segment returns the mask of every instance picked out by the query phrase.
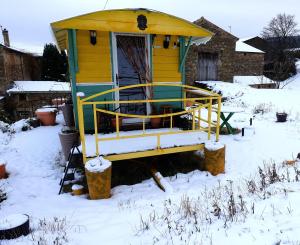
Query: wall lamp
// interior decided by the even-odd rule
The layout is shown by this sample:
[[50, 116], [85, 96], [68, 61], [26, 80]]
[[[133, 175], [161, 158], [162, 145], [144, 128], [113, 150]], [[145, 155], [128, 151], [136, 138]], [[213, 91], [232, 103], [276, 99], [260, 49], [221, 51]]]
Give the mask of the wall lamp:
[[168, 49], [170, 42], [171, 36], [169, 35], [165, 35], [165, 38], [163, 42], [163, 47], [166, 49]]
[[89, 31], [90, 33], [90, 42], [93, 46], [94, 45], [97, 43], [97, 32], [95, 30], [91, 30]]

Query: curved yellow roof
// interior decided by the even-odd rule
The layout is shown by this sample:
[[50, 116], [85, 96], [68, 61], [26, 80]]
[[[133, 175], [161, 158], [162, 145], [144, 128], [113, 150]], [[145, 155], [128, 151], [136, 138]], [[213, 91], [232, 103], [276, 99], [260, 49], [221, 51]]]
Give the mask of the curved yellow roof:
[[[115, 10], [111, 10], [99, 11], [51, 23], [52, 28], [59, 45], [63, 43], [66, 35], [66, 29], [95, 30], [103, 31], [120, 32], [132, 33], [151, 34], [176, 35], [184, 36], [203, 37], [209, 37], [213, 35], [211, 32], [188, 21], [162, 12], [145, 9], [117, 9]], [[143, 30], [139, 29], [137, 19], [139, 15], [144, 15], [147, 20], [147, 28]]]

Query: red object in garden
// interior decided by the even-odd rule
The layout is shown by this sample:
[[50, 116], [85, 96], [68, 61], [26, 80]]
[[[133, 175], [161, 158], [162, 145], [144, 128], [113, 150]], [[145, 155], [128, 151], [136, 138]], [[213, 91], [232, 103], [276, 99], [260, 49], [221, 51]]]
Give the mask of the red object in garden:
[[43, 108], [41, 109], [37, 109], [35, 113], [37, 117], [41, 122], [43, 126], [51, 126], [55, 125], [56, 119], [56, 109], [50, 108]]

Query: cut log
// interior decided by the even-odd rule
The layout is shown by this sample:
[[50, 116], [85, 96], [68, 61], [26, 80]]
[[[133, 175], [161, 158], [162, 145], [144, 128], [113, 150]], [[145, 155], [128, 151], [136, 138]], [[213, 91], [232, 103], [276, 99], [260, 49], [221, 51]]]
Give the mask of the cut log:
[[173, 188], [172, 187], [156, 169], [152, 168], [150, 171], [151, 174], [155, 182], [158, 186], [159, 188], [165, 192], [173, 192]]

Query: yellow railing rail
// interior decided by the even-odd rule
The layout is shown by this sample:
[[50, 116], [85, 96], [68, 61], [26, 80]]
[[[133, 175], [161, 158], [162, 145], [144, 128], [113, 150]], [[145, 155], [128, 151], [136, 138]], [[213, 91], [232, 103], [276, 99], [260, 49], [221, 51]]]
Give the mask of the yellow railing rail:
[[[84, 124], [84, 112], [83, 107], [87, 105], [92, 105], [93, 109], [94, 121], [95, 151], [97, 155], [101, 155], [101, 150], [99, 146], [99, 141], [119, 140], [124, 139], [157, 136], [157, 149], [161, 149], [161, 136], [165, 135], [180, 134], [194, 132], [206, 132], [209, 140], [211, 136], [212, 126], [216, 129], [215, 133], [216, 141], [218, 141], [219, 137], [220, 114], [221, 106], [221, 96], [210, 91], [187, 85], [175, 84], [139, 84], [137, 85], [132, 85], [108, 90], [83, 98], [77, 97], [80, 138], [82, 143], [82, 150], [84, 162], [86, 162], [85, 129]], [[140, 87], [153, 87], [158, 86], [181, 87], [183, 92], [183, 98], [173, 99], [175, 98], [167, 99], [154, 99], [119, 101], [90, 101], [104, 95], [121, 90]], [[164, 102], [183, 102], [185, 110], [179, 112], [175, 112], [157, 115], [144, 115], [128, 114], [97, 108], [98, 105], [112, 105], [142, 103], [161, 103]], [[142, 119], [142, 134], [127, 135], [125, 136], [120, 135], [119, 117]], [[98, 122], [101, 122], [100, 117], [100, 113], [111, 115], [115, 117], [116, 121], [116, 127], [115, 129], [116, 133], [114, 137], [107, 137], [103, 135], [99, 138]], [[165, 132], [149, 133], [146, 132], [146, 119], [157, 118], [165, 118], [169, 117], [170, 127], [170, 131]], [[183, 115], [185, 114], [188, 116], [191, 122], [192, 126], [190, 130], [177, 131], [173, 131], [173, 121], [174, 117]], [[187, 93], [193, 93], [193, 91], [197, 91], [198, 96], [201, 93], [202, 97], [187, 98]], [[206, 118], [201, 115], [201, 109], [207, 109], [207, 116]], [[212, 119], [212, 111], [217, 113], [217, 119], [214, 123]], [[186, 101], [195, 103], [193, 107], [186, 107]], [[217, 110], [215, 111], [212, 106], [215, 101], [217, 104]], [[206, 127], [202, 126], [201, 122], [206, 123]]]

